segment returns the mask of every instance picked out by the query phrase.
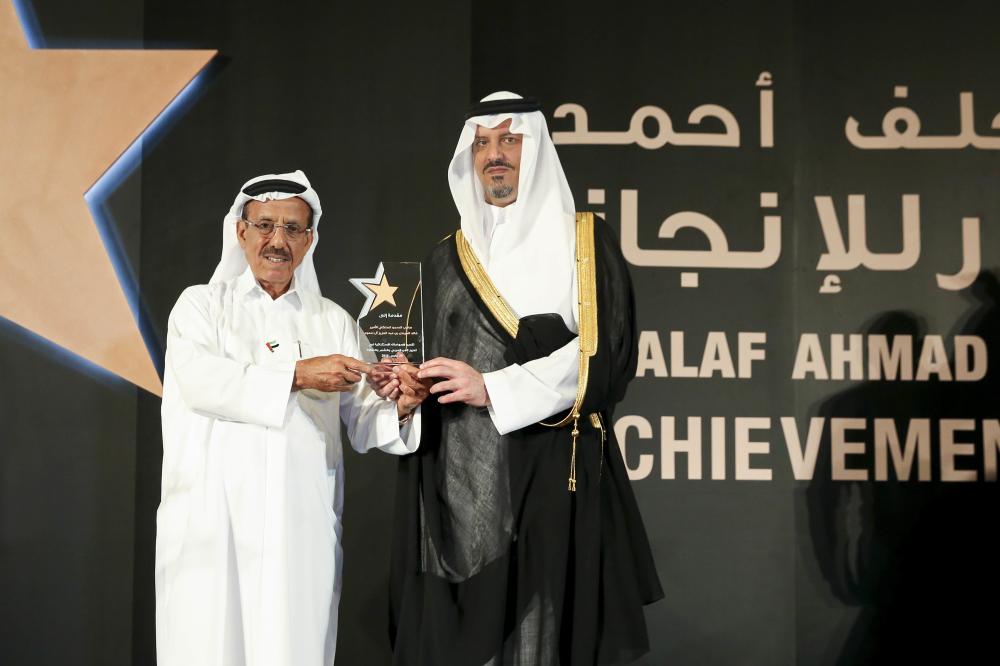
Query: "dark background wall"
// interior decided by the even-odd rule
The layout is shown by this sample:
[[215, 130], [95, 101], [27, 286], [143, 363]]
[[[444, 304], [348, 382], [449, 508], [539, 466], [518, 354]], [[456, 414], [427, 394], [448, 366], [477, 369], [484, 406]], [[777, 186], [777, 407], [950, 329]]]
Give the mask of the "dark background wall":
[[[573, 130], [572, 119], [551, 117], [558, 104], [577, 103], [588, 109], [591, 130], [624, 130], [638, 107], [659, 105], [682, 133], [689, 110], [709, 102], [727, 107], [742, 126], [741, 147], [562, 145], [559, 150], [579, 208], [597, 210], [620, 231], [622, 190], [637, 190], [640, 246], [705, 250], [705, 239], [686, 229], [672, 242], [656, 237], [661, 220], [678, 211], [698, 211], [720, 224], [732, 250], [760, 250], [764, 241], [760, 192], [777, 192], [782, 226], [780, 259], [768, 269], [701, 269], [699, 288], [681, 288], [678, 267], [633, 266], [641, 328], [659, 338], [670, 369], [670, 333], [684, 332], [687, 364], [697, 364], [708, 332], [726, 333], [735, 359], [738, 332], [766, 332], [766, 356], [746, 379], [638, 376], [616, 416], [650, 423], [649, 438], [623, 428], [627, 463], [634, 469], [651, 460], [652, 469], [634, 482], [668, 598], [647, 610], [653, 648], [643, 664], [857, 664], [945, 654], [953, 664], [975, 649], [991, 649], [989, 615], [972, 607], [996, 602], [995, 483], [984, 481], [987, 424], [997, 419], [995, 369], [977, 382], [790, 379], [800, 334], [856, 334], [911, 335], [917, 348], [925, 335], [979, 334], [995, 357], [1000, 156], [991, 149], [861, 151], [844, 138], [844, 121], [854, 115], [866, 134], [878, 133], [885, 110], [902, 102], [919, 112], [925, 135], [958, 134], [958, 93], [974, 91], [978, 133], [986, 137], [1000, 104], [996, 3], [960, 1], [918, 9], [878, 2], [664, 3], [274, 3], [38, 0], [34, 10], [49, 47], [213, 48], [220, 53], [205, 75], [197, 98], [157, 141], [144, 144], [142, 165], [122, 182], [108, 203], [141, 292], [153, 346], [162, 349], [167, 313], [184, 286], [207, 281], [217, 260], [219, 223], [241, 183], [253, 174], [302, 168], [322, 196], [325, 214], [317, 267], [325, 294], [352, 310], [361, 304], [346, 278], [370, 274], [378, 260], [415, 260], [458, 224], [444, 175], [467, 103], [499, 88], [536, 95], [544, 102], [553, 131]], [[158, 399], [67, 355], [0, 318], [0, 662], [14, 664], [154, 664], [152, 546], [161, 450]], [[338, 664], [387, 664], [386, 597], [394, 459], [347, 452], [346, 557]], [[842, 292], [820, 295], [819, 255], [826, 250], [813, 197], [832, 196], [844, 229], [848, 194], [867, 194], [869, 249], [888, 253], [900, 250], [900, 196], [921, 194], [921, 258], [910, 271], [841, 271]], [[864, 453], [848, 455], [848, 467], [869, 471], [866, 481], [836, 481], [828, 420], [811, 478], [795, 480], [779, 419], [792, 416], [804, 441], [810, 417], [867, 419], [849, 440], [865, 442]], [[932, 479], [875, 481], [871, 420], [892, 417], [903, 434], [913, 418], [932, 424]], [[983, 273], [975, 284], [959, 292], [939, 289], [933, 275], [958, 270], [962, 217], [981, 217]], [[937, 431], [942, 419], [970, 419], [973, 429], [958, 436], [974, 448], [958, 465], [978, 471], [975, 483], [943, 482]], [[735, 430], [738, 416], [771, 419], [750, 438], [770, 444], [751, 464], [773, 472], [769, 481], [737, 480]], [[675, 439], [689, 438], [688, 417], [702, 417], [702, 474], [695, 474], [691, 456], [663, 449], [670, 416], [676, 419]], [[759, 146], [757, 78], [763, 70], [773, 75], [775, 146]], [[711, 417], [723, 418], [724, 479], [712, 479]], [[605, 190], [605, 204], [587, 203], [590, 189]], [[907, 101], [891, 98], [896, 85], [910, 86]], [[677, 461], [673, 479], [663, 472], [667, 460]]]

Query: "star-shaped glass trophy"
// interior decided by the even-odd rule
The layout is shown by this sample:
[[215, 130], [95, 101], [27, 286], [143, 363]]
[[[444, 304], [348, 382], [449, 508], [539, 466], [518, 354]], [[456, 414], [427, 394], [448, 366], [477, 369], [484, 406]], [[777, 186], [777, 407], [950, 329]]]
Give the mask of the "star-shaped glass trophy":
[[373, 278], [353, 278], [349, 281], [367, 298], [357, 318], [358, 326], [357, 332], [359, 346], [364, 354], [372, 354], [380, 363], [392, 365], [401, 363], [397, 358], [398, 353], [405, 354], [408, 363], [421, 364], [424, 360], [424, 346], [421, 263], [417, 262], [381, 262]]

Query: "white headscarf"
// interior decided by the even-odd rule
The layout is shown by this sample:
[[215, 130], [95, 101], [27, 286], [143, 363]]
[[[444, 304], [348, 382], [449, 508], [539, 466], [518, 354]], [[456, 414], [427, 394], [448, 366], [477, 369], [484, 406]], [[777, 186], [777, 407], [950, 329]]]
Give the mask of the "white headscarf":
[[[525, 113], [505, 113], [472, 117], [465, 122], [448, 173], [450, 188], [461, 218], [461, 229], [498, 289], [519, 317], [542, 313], [559, 313], [573, 332], [577, 331], [575, 309], [575, 204], [543, 115], [539, 110]], [[505, 231], [494, 239], [492, 249], [484, 231], [484, 222], [488, 214], [483, 188], [473, 165], [472, 146], [478, 126], [493, 128], [511, 118], [510, 133], [523, 134], [517, 200], [503, 209]], [[506, 99], [522, 99], [519, 95], [508, 92], [497, 92], [482, 98], [482, 102]]]
[[[223, 242], [221, 259], [209, 283], [224, 282], [243, 273], [248, 267], [243, 248], [238, 243], [235, 226], [242, 217], [243, 209], [247, 202], [255, 200], [260, 202], [298, 197], [306, 202], [312, 210], [312, 242], [299, 266], [295, 270], [294, 279], [295, 289], [302, 289], [321, 295], [313, 261], [313, 254], [319, 242], [318, 225], [322, 213], [318, 195], [312, 188], [305, 174], [300, 169], [292, 173], [262, 175], [247, 181], [240, 190], [223, 222]], [[252, 196], [245, 194], [244, 190], [256, 183], [269, 180], [290, 181], [306, 188], [302, 193], [294, 193], [277, 191], [265, 192]]]

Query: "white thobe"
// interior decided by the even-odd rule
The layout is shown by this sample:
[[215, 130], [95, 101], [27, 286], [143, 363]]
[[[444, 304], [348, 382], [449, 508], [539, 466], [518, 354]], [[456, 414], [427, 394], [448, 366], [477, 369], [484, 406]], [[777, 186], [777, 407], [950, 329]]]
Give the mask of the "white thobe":
[[162, 412], [163, 440], [162, 494], [157, 519], [155, 582], [158, 662], [160, 666], [328, 666], [334, 662], [341, 569], [341, 519], [344, 480], [340, 420], [346, 425], [351, 443], [360, 453], [375, 447], [397, 455], [412, 452], [419, 441], [419, 414], [401, 436], [394, 403], [379, 399], [363, 380], [350, 392], [291, 391], [296, 359], [337, 353], [360, 358], [355, 322], [342, 308], [315, 293], [293, 289], [274, 300], [261, 289], [249, 270], [227, 282], [191, 287], [181, 295], [169, 318]]
[[[572, 406], [576, 398], [579, 367], [579, 341], [576, 337], [549, 355], [521, 364], [513, 364], [497, 371], [483, 374], [484, 381], [490, 400], [489, 413], [494, 424], [500, 434], [505, 434], [543, 420]], [[481, 260], [490, 278], [497, 279], [497, 267], [490, 267], [490, 259], [498, 247], [511, 245], [502, 238], [506, 234], [515, 234], [518, 230], [506, 228], [504, 208], [485, 205], [484, 231], [488, 244], [485, 258]], [[578, 332], [577, 313], [575, 307], [563, 315], [569, 331]], [[574, 275], [574, 292], [571, 302], [575, 303], [576, 280]], [[518, 313], [518, 317], [536, 313]]]

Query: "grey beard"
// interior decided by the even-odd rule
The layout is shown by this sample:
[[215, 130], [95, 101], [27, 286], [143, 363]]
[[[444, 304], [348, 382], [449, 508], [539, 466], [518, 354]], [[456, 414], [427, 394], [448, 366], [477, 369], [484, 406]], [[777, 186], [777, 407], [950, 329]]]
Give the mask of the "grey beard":
[[513, 185], [505, 184], [501, 182], [498, 182], [491, 185], [489, 192], [491, 199], [496, 200], [503, 200], [509, 198], [513, 192]]

